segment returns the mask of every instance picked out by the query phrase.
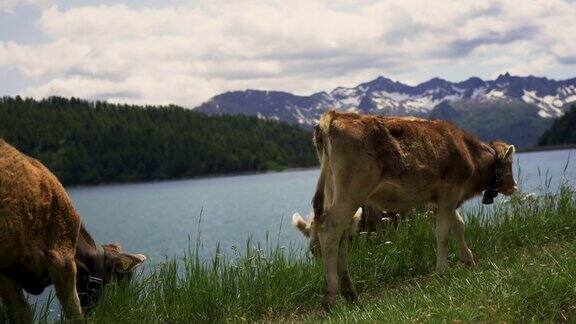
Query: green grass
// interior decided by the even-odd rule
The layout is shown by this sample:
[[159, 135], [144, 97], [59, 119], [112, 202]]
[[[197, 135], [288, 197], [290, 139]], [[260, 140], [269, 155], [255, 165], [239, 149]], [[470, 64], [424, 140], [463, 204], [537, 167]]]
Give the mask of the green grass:
[[434, 275], [435, 257], [434, 218], [424, 215], [415, 215], [411, 220], [402, 222], [398, 228], [376, 236], [362, 236], [354, 241], [350, 250], [350, 269], [360, 295], [360, 303], [350, 304], [340, 299], [331, 314], [322, 311], [320, 305], [323, 284], [321, 263], [309, 257], [305, 252], [277, 248], [267, 252], [248, 243], [243, 255], [227, 261], [217, 252], [213, 260], [203, 261], [196, 257], [193, 247], [185, 260], [172, 260], [156, 267], [153, 271], [129, 284], [109, 286], [98, 306], [90, 317], [90, 322], [101, 323], [181, 322], [260, 321], [382, 321], [403, 322], [426, 321], [525, 321], [546, 322], [570, 320], [576, 322], [576, 215], [576, 191], [565, 185], [558, 192], [535, 197], [520, 193], [505, 201], [501, 197], [492, 217], [482, 208], [468, 214], [466, 237], [479, 266], [471, 271], [458, 264], [455, 245], [451, 241], [450, 270], [443, 278]]
[[329, 316], [306, 316], [305, 320], [364, 321], [409, 322], [430, 321], [434, 322], [449, 321], [482, 322], [544, 322], [576, 320], [576, 270], [574, 266], [576, 259], [576, 245], [572, 242], [555, 244], [516, 251], [497, 260], [485, 260], [472, 274], [468, 269], [458, 268], [450, 272], [441, 278], [434, 276], [424, 276], [410, 280], [384, 290], [379, 294], [369, 296], [356, 305], [342, 305], [334, 310]]

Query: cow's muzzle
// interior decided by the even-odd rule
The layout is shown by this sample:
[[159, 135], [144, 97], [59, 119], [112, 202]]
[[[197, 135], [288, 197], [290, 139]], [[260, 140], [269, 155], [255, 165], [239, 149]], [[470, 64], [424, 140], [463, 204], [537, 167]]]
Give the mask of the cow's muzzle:
[[507, 196], [510, 196], [511, 195], [517, 191], [518, 187], [516, 185], [514, 186], [513, 187], [502, 191], [502, 195], [503, 194]]

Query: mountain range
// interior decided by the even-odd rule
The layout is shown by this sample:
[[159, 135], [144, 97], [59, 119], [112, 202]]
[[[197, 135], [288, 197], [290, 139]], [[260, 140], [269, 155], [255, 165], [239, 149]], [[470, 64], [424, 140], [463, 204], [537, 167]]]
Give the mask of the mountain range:
[[492, 80], [486, 81], [476, 77], [460, 82], [452, 82], [437, 78], [412, 86], [380, 76], [374, 80], [360, 84], [355, 87], [339, 87], [329, 92], [318, 92], [306, 97], [279, 91], [248, 90], [227, 92], [215, 96], [194, 109], [210, 115], [237, 114], [255, 116], [264, 119], [281, 121], [310, 128], [316, 123], [323, 112], [329, 109], [389, 116], [412, 116], [450, 120], [485, 140], [500, 139], [524, 147], [536, 144], [540, 135], [549, 127], [554, 119], [563, 115], [570, 103], [576, 102], [576, 78], [559, 81], [542, 77], [529, 76], [525, 77], [515, 76], [505, 73]]

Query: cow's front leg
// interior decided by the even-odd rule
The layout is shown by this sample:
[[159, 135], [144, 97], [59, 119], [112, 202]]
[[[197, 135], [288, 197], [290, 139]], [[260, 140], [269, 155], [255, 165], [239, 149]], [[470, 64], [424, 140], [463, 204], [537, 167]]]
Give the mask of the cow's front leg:
[[340, 290], [343, 297], [350, 301], [358, 301], [358, 296], [351, 279], [349, 274], [347, 257], [348, 255], [348, 248], [349, 234], [346, 230], [341, 237], [339, 250], [338, 257], [338, 274], [340, 282]]
[[13, 281], [1, 275], [0, 276], [0, 296], [7, 309], [9, 318], [11, 322], [20, 324], [21, 323], [32, 323], [33, 319], [32, 313], [23, 293], [22, 288]]
[[437, 214], [436, 221], [436, 231], [435, 229], [436, 239], [437, 253], [436, 270], [437, 274], [442, 275], [444, 274], [447, 268], [448, 264], [448, 237], [450, 230], [452, 212], [448, 211], [444, 209], [439, 209]]
[[76, 265], [74, 259], [74, 254], [71, 254], [72, 251], [49, 251], [50, 258], [48, 268], [49, 274], [52, 279], [57, 296], [62, 306], [64, 312], [67, 318], [73, 320], [82, 319], [82, 314], [81, 307], [76, 288]]
[[464, 263], [467, 267], [474, 267], [475, 263], [472, 252], [468, 247], [464, 235], [465, 231], [465, 227], [464, 222], [458, 210], [455, 210], [453, 214], [452, 221], [452, 225], [451, 229], [457, 241], [459, 249], [459, 255], [460, 261]]

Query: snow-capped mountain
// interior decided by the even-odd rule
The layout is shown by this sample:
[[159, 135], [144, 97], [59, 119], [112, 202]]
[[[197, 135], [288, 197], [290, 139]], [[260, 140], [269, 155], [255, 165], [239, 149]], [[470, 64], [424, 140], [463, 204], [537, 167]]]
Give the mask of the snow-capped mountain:
[[519, 101], [539, 107], [538, 115], [543, 118], [560, 117], [563, 113], [563, 107], [572, 102], [576, 102], [576, 78], [560, 81], [537, 77], [515, 77], [507, 73], [494, 80], [486, 81], [473, 77], [465, 81], [454, 83], [439, 78], [435, 78], [415, 86], [410, 86], [383, 77], [364, 83], [352, 88], [339, 87], [328, 93], [322, 92], [307, 96], [297, 96], [286, 92], [251, 90], [227, 92], [216, 96], [198, 107], [198, 111], [210, 114], [238, 114], [253, 115], [262, 118], [278, 120], [309, 126], [314, 125], [324, 110], [330, 109], [387, 115], [399, 115], [428, 116], [434, 108], [444, 101], [452, 102], [467, 101], [478, 102]]
[[[386, 115], [432, 117], [442, 118], [446, 112], [450, 112], [453, 121], [459, 123], [458, 118], [469, 115], [465, 110], [474, 110], [478, 107], [482, 107], [482, 114], [492, 114], [491, 106], [503, 107], [510, 104], [516, 107], [516, 117], [525, 113], [541, 119], [543, 124], [549, 125], [549, 120], [561, 116], [570, 103], [576, 103], [576, 78], [560, 81], [535, 76], [519, 77], [506, 73], [493, 80], [485, 81], [476, 77], [457, 83], [435, 78], [415, 86], [408, 85], [383, 77], [364, 83], [352, 88], [339, 87], [329, 92], [321, 92], [308, 96], [299, 96], [284, 92], [252, 90], [228, 92], [215, 96], [195, 109], [208, 114], [240, 114], [256, 116], [260, 118], [283, 121], [311, 128], [326, 109]], [[517, 107], [527, 107], [524, 110]]]

